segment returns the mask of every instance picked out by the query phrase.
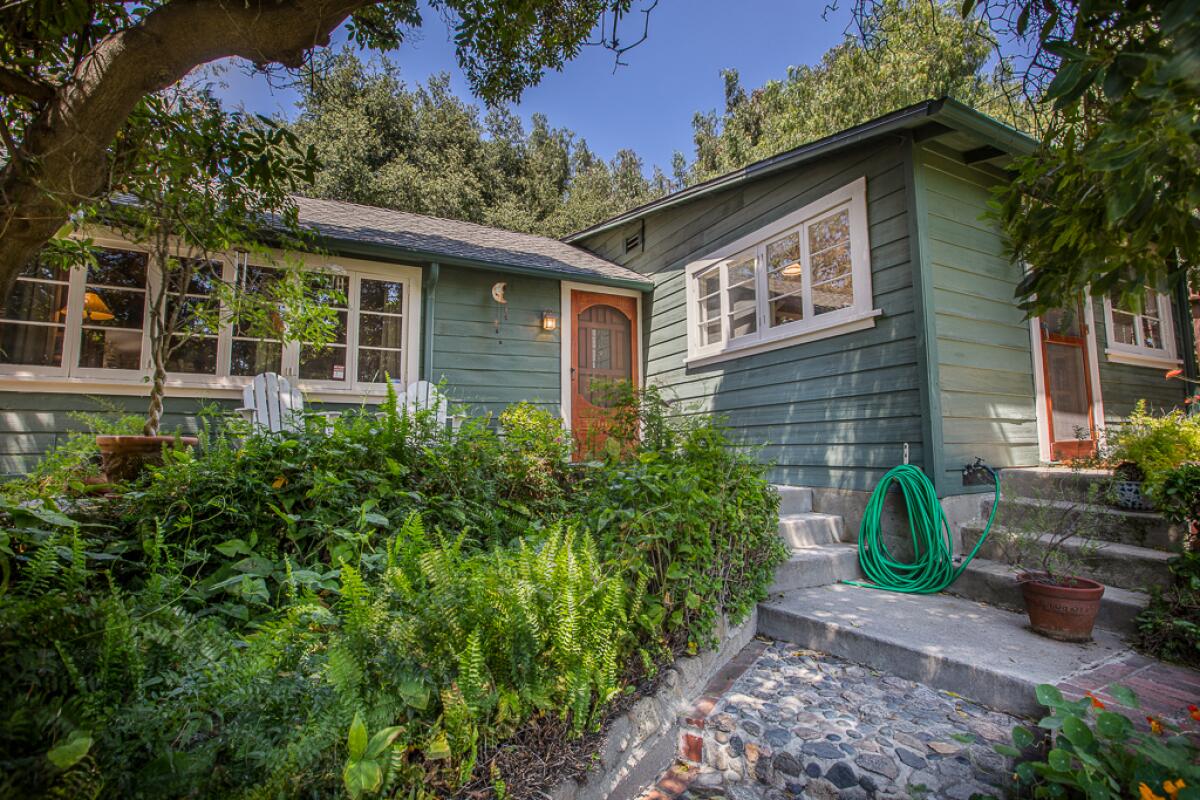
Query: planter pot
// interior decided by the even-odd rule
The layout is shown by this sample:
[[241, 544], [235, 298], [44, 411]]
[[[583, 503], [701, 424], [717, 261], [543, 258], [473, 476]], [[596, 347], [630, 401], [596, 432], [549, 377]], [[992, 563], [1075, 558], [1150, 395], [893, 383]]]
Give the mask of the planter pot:
[[1154, 505], [1141, 491], [1142, 483], [1138, 481], [1127, 481], [1117, 480], [1113, 485], [1117, 506], [1124, 509], [1142, 511], [1154, 511]]
[[102, 468], [110, 483], [128, 482], [138, 477], [146, 465], [158, 465], [163, 463], [163, 448], [169, 446], [174, 447], [195, 446], [199, 443], [197, 437], [122, 435], [100, 435], [95, 438], [100, 451]]
[[1092, 640], [1092, 631], [1104, 591], [1103, 584], [1084, 578], [1070, 578], [1071, 586], [1043, 581], [1044, 576], [1026, 573], [1018, 576], [1032, 629], [1036, 632], [1051, 638], [1072, 642], [1084, 642]]

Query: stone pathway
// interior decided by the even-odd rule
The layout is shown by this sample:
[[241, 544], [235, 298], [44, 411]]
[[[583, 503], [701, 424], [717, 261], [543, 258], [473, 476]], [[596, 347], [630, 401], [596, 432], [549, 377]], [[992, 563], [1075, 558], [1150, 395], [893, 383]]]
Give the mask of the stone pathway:
[[781, 800], [785, 798], [942, 798], [1003, 797], [1011, 778], [1011, 763], [994, 752], [992, 744], [1009, 741], [1011, 728], [1021, 720], [981, 707], [958, 696], [782, 642], [757, 643], [758, 656], [732, 684], [701, 700], [684, 733], [683, 752], [694, 764], [675, 767], [642, 797], [646, 800], [669, 798], [728, 798], [732, 800]]

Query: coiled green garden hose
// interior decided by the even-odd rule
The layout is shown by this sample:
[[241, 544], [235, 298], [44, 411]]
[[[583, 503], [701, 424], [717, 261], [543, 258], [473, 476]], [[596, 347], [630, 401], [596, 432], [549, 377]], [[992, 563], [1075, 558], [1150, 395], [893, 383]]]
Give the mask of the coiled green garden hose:
[[[874, 490], [866, 507], [858, 538], [859, 561], [863, 572], [871, 582], [844, 581], [853, 585], [904, 593], [929, 594], [943, 591], [957, 579], [975, 556], [990, 532], [1000, 500], [1000, 487], [998, 473], [990, 471], [996, 483], [996, 496], [984, 531], [972, 550], [957, 568], [953, 564], [952, 538], [948, 521], [939, 502], [934, 485], [921, 469], [912, 464], [900, 464], [886, 473]], [[905, 501], [915, 557], [912, 562], [899, 561], [892, 556], [884, 540], [882, 526], [882, 516], [887, 493], [893, 481], [898, 485]]]

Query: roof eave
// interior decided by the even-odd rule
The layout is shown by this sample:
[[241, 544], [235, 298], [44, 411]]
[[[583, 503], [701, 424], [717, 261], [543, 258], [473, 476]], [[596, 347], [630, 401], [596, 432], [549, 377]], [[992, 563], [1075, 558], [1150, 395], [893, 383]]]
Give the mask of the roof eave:
[[951, 98], [924, 101], [861, 124], [771, 158], [718, 177], [631, 210], [615, 217], [564, 237], [562, 241], [573, 244], [595, 235], [624, 225], [646, 215], [689, 202], [753, 179], [801, 164], [831, 152], [913, 127], [916, 120], [942, 123], [954, 128], [967, 131], [989, 144], [1014, 155], [1027, 154], [1037, 147], [1036, 140]]
[[914, 118], [931, 117], [941, 108], [942, 100], [925, 101], [848, 129], [779, 155], [726, 174], [631, 210], [620, 215], [564, 237], [563, 241], [571, 243], [620, 226], [651, 212], [656, 212], [682, 204], [731, 187], [747, 180], [780, 171], [820, 156], [830, 151], [854, 145], [903, 128]]
[[319, 244], [333, 254], [392, 262], [398, 264], [429, 263], [434, 262], [444, 265], [517, 274], [552, 279], [576, 281], [582, 283], [646, 291], [653, 289], [653, 282], [649, 280], [639, 280], [562, 270], [543, 269], [494, 261], [486, 261], [448, 255], [319, 234]]

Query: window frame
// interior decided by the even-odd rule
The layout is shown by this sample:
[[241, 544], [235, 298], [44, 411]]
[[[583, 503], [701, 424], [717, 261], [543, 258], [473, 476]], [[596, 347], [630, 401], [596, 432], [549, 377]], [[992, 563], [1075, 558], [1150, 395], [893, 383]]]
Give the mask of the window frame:
[[[685, 269], [686, 292], [687, 364], [694, 365], [733, 358], [869, 328], [882, 312], [872, 307], [873, 297], [865, 177], [860, 177], [770, 224], [727, 244], [705, 258], [690, 262]], [[850, 260], [853, 297], [850, 306], [817, 315], [813, 315], [812, 266], [809, 251], [808, 232], [812, 224], [843, 210], [848, 211]], [[799, 237], [802, 288], [797, 294], [802, 298], [804, 318], [773, 327], [769, 326], [770, 308], [766, 247], [794, 233]], [[733, 338], [728, 275], [730, 265], [744, 261], [750, 253], [754, 254], [756, 331]], [[719, 268], [721, 337], [719, 343], [702, 344], [700, 335], [699, 278], [714, 268]]]
[[[422, 270], [418, 266], [303, 253], [271, 252], [275, 262], [233, 251], [210, 256], [222, 262], [221, 280], [232, 281], [240, 264], [273, 268], [286, 258], [301, 260], [305, 269], [324, 270], [348, 276], [347, 382], [298, 379], [301, 343], [289, 340], [283, 347], [281, 374], [307, 394], [331, 399], [386, 396], [386, 384], [357, 380], [358, 288], [363, 277], [403, 285], [403, 359], [405, 375], [391, 377], [406, 384], [418, 378], [421, 342]], [[93, 369], [78, 367], [86, 275], [85, 266], [72, 266], [68, 278], [67, 313], [61, 366], [55, 367], [0, 363], [0, 388], [56, 388], [82, 385], [119, 394], [144, 394], [151, 373], [149, 333], [150, 298], [156, 293], [161, 277], [156, 265], [148, 264], [147, 291], [143, 323], [142, 369], [138, 370]], [[230, 375], [234, 326], [225, 320], [217, 333], [217, 374], [168, 372], [166, 385], [171, 396], [235, 397], [254, 377]], [[148, 253], [148, 249], [122, 239], [105, 230], [84, 231], [97, 247]], [[177, 255], [188, 256], [181, 248]]]
[[[1174, 367], [1180, 364], [1177, 348], [1173, 305], [1169, 293], [1147, 288], [1156, 294], [1163, 348], [1149, 348], [1141, 344], [1131, 345], [1117, 341], [1114, 337], [1115, 322], [1112, 302], [1108, 294], [1103, 297], [1106, 337], [1105, 355], [1108, 361], [1152, 368]], [[1143, 313], [1123, 312], [1133, 314], [1135, 325], [1135, 337], [1139, 343], [1144, 340]]]

